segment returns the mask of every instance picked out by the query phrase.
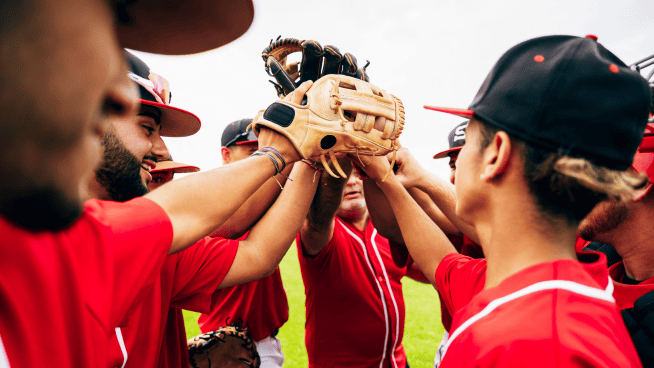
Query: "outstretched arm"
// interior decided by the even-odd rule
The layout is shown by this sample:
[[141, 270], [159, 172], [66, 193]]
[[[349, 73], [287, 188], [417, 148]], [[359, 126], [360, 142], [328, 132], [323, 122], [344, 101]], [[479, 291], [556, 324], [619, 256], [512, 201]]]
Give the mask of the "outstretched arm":
[[[378, 229], [379, 234], [397, 243], [404, 244], [401, 231], [389, 202], [382, 190], [378, 187], [374, 180], [368, 179], [364, 179], [364, 193], [373, 225]], [[408, 192], [433, 221], [440, 227], [443, 232], [450, 235], [460, 235], [460, 231], [449, 220], [432, 201], [429, 196], [417, 188], [407, 188]]]
[[[304, 253], [313, 256], [317, 255], [328, 244], [332, 237], [335, 224], [335, 216], [341, 204], [347, 179], [339, 178], [334, 178], [323, 171], [323, 179], [326, 184], [319, 185], [310, 207], [309, 212], [300, 231], [301, 240]], [[345, 173], [349, 176], [353, 166], [347, 161], [339, 161], [347, 164], [340, 164]]]
[[[443, 228], [445, 232], [451, 235], [458, 235], [457, 230], [464, 234], [477, 243], [479, 243], [478, 236], [475, 228], [462, 220], [456, 215], [456, 195], [454, 186], [450, 183], [437, 177], [420, 166], [419, 164], [406, 148], [402, 148], [398, 150], [396, 159], [399, 166], [396, 173], [396, 177], [404, 186], [411, 193], [416, 190], [425, 193], [429, 198], [423, 197], [421, 205], [423, 208], [432, 206], [436, 206], [440, 214], [445, 216], [449, 223], [453, 225], [456, 230], [449, 232]], [[442, 224], [435, 220], [440, 227]]]
[[420, 207], [403, 186], [394, 174], [390, 174], [384, 182], [380, 181], [391, 166], [386, 157], [366, 157], [365, 168], [366, 172], [378, 185], [388, 199], [402, 232], [404, 242], [414, 260], [430, 282], [435, 286], [435, 272], [440, 262], [446, 255], [456, 252], [453, 246], [441, 230]]
[[[193, 244], [219, 227], [229, 219], [253, 193], [275, 174], [275, 168], [268, 156], [254, 156], [220, 168], [175, 180], [145, 196], [160, 205], [169, 216], [173, 229], [173, 240], [170, 250], [171, 254], [180, 251]], [[301, 158], [292, 143], [285, 137], [269, 129], [261, 128], [258, 139], [260, 147], [273, 147], [283, 156], [287, 164], [297, 161]], [[306, 81], [295, 91], [285, 98], [299, 104], [312, 83]]]
[[270, 209], [252, 229], [245, 240], [241, 241], [233, 263], [229, 271], [218, 288], [222, 288], [254, 281], [265, 277], [273, 273], [276, 269], [292, 243], [306, 217], [319, 180], [314, 180], [315, 170], [307, 165], [299, 163], [294, 168], [290, 176], [293, 181], [288, 182], [277, 200]]
[[281, 191], [281, 187], [285, 184], [287, 175], [288, 177], [294, 164], [289, 164], [282, 173], [284, 175], [279, 174], [274, 178], [268, 179], [226, 222], [210, 235], [213, 237], [219, 237], [229, 239], [237, 239], [244, 235], [263, 215], [268, 210], [278, 197]]

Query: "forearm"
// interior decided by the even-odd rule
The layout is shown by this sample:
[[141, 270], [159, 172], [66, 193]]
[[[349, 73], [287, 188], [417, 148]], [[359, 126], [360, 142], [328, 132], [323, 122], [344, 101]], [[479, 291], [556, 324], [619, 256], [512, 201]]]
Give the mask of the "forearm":
[[344, 190], [347, 179], [338, 179], [325, 175], [324, 179], [326, 184], [321, 183], [319, 184], [305, 220], [300, 232], [302, 243], [305, 253], [312, 255], [318, 254], [331, 239], [334, 225], [334, 218], [341, 204]]
[[175, 180], [145, 196], [159, 204], [167, 213], [173, 226], [173, 241], [170, 252], [171, 254], [184, 249], [210, 233], [221, 225], [267, 180], [275, 173], [275, 168], [268, 157], [256, 156], [216, 169]]
[[448, 254], [456, 252], [454, 248], [445, 235], [420, 207], [399, 182], [395, 176], [390, 175], [385, 182], [378, 181], [378, 184], [388, 198], [403, 235], [404, 242], [412, 257], [422, 271], [432, 284], [434, 284], [435, 271], [442, 259]]
[[448, 218], [426, 193], [417, 188], [408, 188], [407, 190], [412, 197], [432, 220], [437, 224], [444, 233], [451, 235], [461, 236], [461, 232]]
[[315, 171], [307, 165], [295, 165], [290, 177], [293, 181], [288, 183], [276, 201], [272, 206], [252, 229], [245, 240], [241, 242], [233, 265], [228, 275], [220, 286], [223, 287], [255, 281], [268, 275], [276, 269], [292, 243], [306, 217], [319, 180], [313, 181]]
[[383, 191], [379, 188], [374, 180], [370, 179], [364, 179], [363, 182], [366, 201], [371, 220], [374, 226], [378, 231], [380, 235], [396, 243], [404, 244], [401, 231], [394, 214], [391, 206]]
[[447, 219], [461, 232], [466, 235], [475, 242], [479, 244], [477, 233], [474, 227], [462, 221], [456, 214], [456, 193], [453, 185], [437, 177], [430, 173], [425, 172], [422, 180], [418, 183], [417, 188], [428, 195], [429, 197]]
[[274, 178], [270, 178], [221, 226], [210, 235], [213, 237], [220, 237], [230, 239], [237, 239], [247, 232], [263, 215], [268, 210], [278, 197], [281, 191], [280, 185], [285, 186], [286, 178], [290, 173], [293, 165], [288, 165], [283, 172], [283, 175], [279, 174]]

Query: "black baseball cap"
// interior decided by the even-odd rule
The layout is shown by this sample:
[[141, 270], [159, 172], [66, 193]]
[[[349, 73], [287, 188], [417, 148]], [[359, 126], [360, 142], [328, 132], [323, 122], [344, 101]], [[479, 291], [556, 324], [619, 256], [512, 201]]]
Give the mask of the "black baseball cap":
[[222, 135], [221, 142], [221, 146], [228, 147], [233, 145], [237, 145], [250, 143], [254, 143], [258, 142], [258, 140], [252, 129], [247, 129], [250, 124], [252, 123], [252, 119], [246, 118], [231, 123], [226, 127]]
[[466, 136], [465, 135], [465, 129], [469, 123], [469, 119], [458, 125], [449, 133], [448, 138], [449, 149], [436, 154], [433, 158], [436, 159], [447, 157], [454, 151], [459, 151], [465, 143]]
[[249, 28], [253, 20], [254, 12], [252, 0], [110, 0], [109, 4], [113, 6], [117, 21], [116, 30], [121, 46], [136, 50], [152, 53], [173, 55], [192, 54], [212, 50], [233, 41], [245, 33]]
[[201, 126], [201, 122], [197, 116], [187, 111], [174, 107], [170, 105], [171, 95], [170, 88], [167, 80], [156, 74], [151, 72], [149, 67], [140, 59], [131, 53], [125, 50], [125, 55], [128, 61], [131, 70], [127, 75], [139, 86], [140, 100], [141, 104], [158, 107], [162, 114], [161, 119], [160, 136], [180, 137], [189, 136], [198, 132]]
[[425, 106], [425, 108], [449, 113], [468, 118], [474, 117], [534, 146], [589, 160], [595, 164], [616, 170], [626, 170], [631, 166], [634, 155], [642, 139], [650, 110], [651, 92], [647, 82], [636, 72], [632, 70], [591, 36], [585, 38], [559, 35], [535, 38], [521, 43], [508, 50], [497, 62], [487, 77], [468, 109], [459, 109]]

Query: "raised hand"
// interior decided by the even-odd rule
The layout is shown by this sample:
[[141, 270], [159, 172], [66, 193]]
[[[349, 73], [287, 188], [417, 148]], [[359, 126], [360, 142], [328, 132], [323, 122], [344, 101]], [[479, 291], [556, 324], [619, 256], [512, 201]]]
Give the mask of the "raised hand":
[[[424, 181], [424, 169], [411, 154], [407, 148], [401, 148], [397, 151], [396, 155], [395, 168], [396, 166], [395, 175], [400, 182], [406, 189], [419, 186], [422, 181]], [[388, 161], [390, 161], [392, 155], [388, 155]]]

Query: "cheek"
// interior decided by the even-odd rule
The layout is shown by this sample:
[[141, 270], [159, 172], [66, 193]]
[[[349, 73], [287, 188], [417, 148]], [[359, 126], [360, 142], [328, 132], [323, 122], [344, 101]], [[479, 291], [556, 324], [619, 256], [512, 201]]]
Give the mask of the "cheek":
[[86, 135], [79, 144], [64, 153], [58, 162], [66, 162], [66, 165], [60, 165], [64, 172], [57, 173], [61, 179], [59, 183], [63, 183], [62, 190], [66, 193], [68, 198], [77, 198], [81, 199], [86, 197], [89, 183], [94, 175], [96, 169], [102, 160], [103, 149], [99, 139]]
[[121, 122], [113, 125], [116, 136], [119, 140], [138, 160], [142, 160], [151, 150], [153, 145], [149, 137], [146, 136], [143, 128], [132, 122]]

